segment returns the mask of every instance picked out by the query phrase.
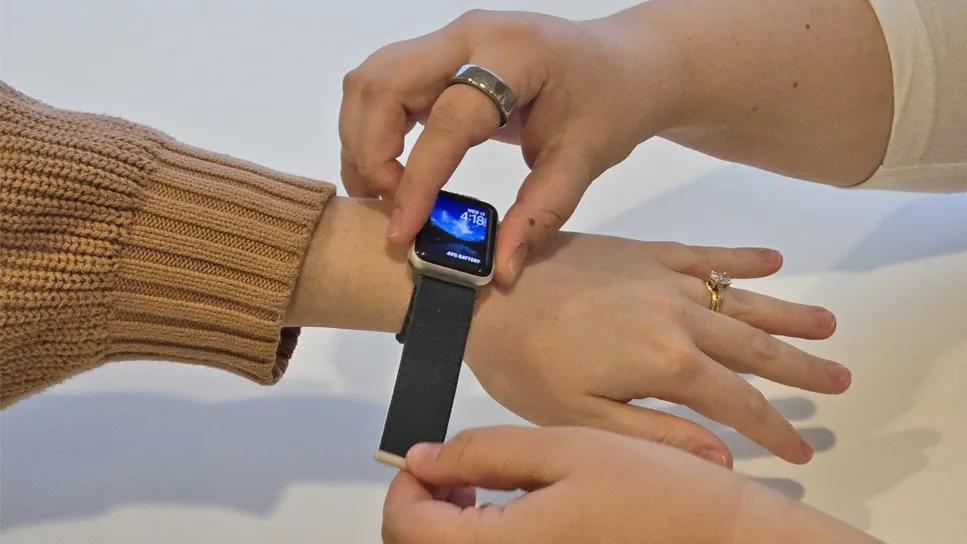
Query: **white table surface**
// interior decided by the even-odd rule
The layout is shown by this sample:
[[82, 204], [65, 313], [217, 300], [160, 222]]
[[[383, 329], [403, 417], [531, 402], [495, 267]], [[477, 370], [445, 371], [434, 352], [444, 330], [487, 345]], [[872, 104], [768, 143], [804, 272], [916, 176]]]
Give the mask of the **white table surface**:
[[[567, 228], [632, 237], [727, 245], [768, 245], [784, 250], [787, 266], [776, 278], [741, 284], [781, 297], [826, 305], [838, 313], [839, 330], [832, 340], [807, 346], [854, 369], [854, 385], [846, 396], [826, 397], [760, 382], [761, 387], [817, 446], [815, 461], [801, 468], [778, 461], [727, 430], [720, 431], [736, 452], [738, 469], [891, 542], [963, 542], [967, 537], [967, 439], [965, 435], [967, 338], [967, 195], [926, 195], [834, 190], [731, 165], [658, 140], [647, 143], [596, 183]], [[118, 363], [95, 370], [13, 406], [2, 414], [0, 509], [3, 543], [377, 542], [381, 503], [391, 471], [372, 462], [400, 350], [391, 335], [307, 329], [285, 379], [267, 389], [220, 371], [168, 363]], [[342, 74], [383, 44], [432, 30], [470, 7], [530, 9], [576, 18], [604, 15], [630, 3], [612, 0], [582, 1], [237, 2], [225, 1], [168, 2], [5, 0], [0, 9], [0, 76], [22, 91], [58, 106], [114, 114], [158, 127], [184, 141], [304, 175], [337, 181], [339, 149], [336, 126]], [[451, 185], [506, 208], [526, 170], [515, 147], [489, 143], [471, 152]], [[467, 371], [462, 378], [451, 429], [520, 420], [489, 399]]]

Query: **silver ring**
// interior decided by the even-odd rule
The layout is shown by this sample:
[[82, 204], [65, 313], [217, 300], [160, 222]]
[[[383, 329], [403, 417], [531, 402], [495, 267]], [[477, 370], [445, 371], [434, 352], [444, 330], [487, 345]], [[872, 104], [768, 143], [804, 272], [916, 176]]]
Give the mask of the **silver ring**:
[[501, 128], [505, 126], [515, 111], [517, 101], [517, 97], [513, 90], [508, 86], [494, 73], [477, 65], [465, 64], [459, 68], [449, 82], [447, 86], [455, 84], [465, 84], [470, 85], [482, 91], [492, 100], [499, 110]]

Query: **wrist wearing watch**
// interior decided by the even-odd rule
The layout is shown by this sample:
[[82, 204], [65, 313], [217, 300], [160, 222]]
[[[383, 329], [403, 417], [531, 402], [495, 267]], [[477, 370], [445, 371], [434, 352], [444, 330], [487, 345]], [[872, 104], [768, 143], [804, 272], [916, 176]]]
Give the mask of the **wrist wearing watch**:
[[397, 338], [403, 345], [403, 352], [376, 460], [403, 469], [405, 454], [412, 445], [421, 442], [442, 442], [445, 438], [478, 290], [492, 281], [497, 220], [497, 211], [490, 204], [462, 195], [441, 191], [425, 225], [418, 234], [409, 255], [414, 281], [414, 288], [403, 327]]

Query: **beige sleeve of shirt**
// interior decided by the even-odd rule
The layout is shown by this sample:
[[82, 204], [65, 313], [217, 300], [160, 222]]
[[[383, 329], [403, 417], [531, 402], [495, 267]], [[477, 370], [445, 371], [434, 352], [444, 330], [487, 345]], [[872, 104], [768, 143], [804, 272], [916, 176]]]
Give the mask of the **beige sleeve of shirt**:
[[298, 329], [283, 327], [284, 317], [312, 234], [334, 186], [282, 173], [230, 157], [185, 145], [155, 130], [113, 117], [61, 110], [33, 100], [0, 81], [0, 409], [42, 389], [110, 361], [156, 359], [206, 365], [232, 372], [265, 385], [279, 380], [297, 343]]
[[894, 90], [894, 115], [889, 145], [882, 166], [859, 188], [940, 192], [967, 191], [967, 0], [870, 0], [880, 22], [887, 44], [892, 63]]

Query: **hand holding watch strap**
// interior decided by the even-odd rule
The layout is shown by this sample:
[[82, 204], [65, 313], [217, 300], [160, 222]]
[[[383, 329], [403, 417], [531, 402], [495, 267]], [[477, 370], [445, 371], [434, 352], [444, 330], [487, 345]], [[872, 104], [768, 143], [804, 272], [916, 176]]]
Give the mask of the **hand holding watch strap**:
[[476, 291], [472, 288], [425, 276], [418, 276], [402, 331], [396, 338], [405, 344], [379, 450], [403, 458], [411, 446], [419, 442], [442, 442], [445, 438], [473, 311]]

